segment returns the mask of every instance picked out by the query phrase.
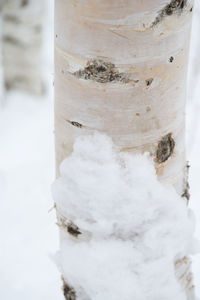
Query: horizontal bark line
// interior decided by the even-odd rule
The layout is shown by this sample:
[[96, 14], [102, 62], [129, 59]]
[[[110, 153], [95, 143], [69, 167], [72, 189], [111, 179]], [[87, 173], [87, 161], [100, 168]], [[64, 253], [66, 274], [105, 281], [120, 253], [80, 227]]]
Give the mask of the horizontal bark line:
[[[110, 63], [114, 64], [117, 69], [126, 69], [126, 73], [132, 73], [136, 67], [152, 67], [158, 65], [166, 65], [172, 63], [177, 55], [182, 51], [182, 47], [180, 46], [175, 50], [169, 50], [166, 54], [166, 52], [159, 53], [159, 55], [155, 54], [149, 59], [149, 55], [148, 50], [146, 55], [141, 56], [133, 55], [131, 59], [124, 58], [123, 63], [122, 61], [116, 62], [116, 60], [112, 57], [97, 55], [98, 56], [85, 53], [85, 55], [79, 55], [75, 53], [74, 54], [70, 53], [66, 50], [62, 49], [56, 42], [55, 44], [55, 54], [63, 58], [68, 65], [69, 69], [71, 64], [75, 68], [74, 72], [79, 71], [79, 67], [80, 68], [84, 69], [88, 62], [98, 60], [102, 61], [106, 63]], [[121, 58], [119, 56], [119, 61]], [[73, 73], [73, 71], [69, 71]]]

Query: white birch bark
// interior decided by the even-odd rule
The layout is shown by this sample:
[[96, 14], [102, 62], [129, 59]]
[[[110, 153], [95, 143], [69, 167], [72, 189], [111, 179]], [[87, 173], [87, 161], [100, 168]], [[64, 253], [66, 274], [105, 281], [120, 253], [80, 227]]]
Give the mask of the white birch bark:
[[42, 63], [42, 37], [45, 1], [27, 0], [8, 0], [4, 2], [3, 9], [3, 43], [2, 48], [4, 76], [4, 81], [6, 89], [18, 89], [23, 90], [41, 95], [44, 91], [44, 85], [42, 71], [41, 67]]
[[[55, 29], [55, 125], [56, 163], [58, 167], [63, 159], [72, 152], [73, 144], [76, 136], [89, 134], [94, 130], [108, 134], [113, 140], [120, 151], [128, 151], [134, 153], [143, 153], [147, 151], [154, 157], [157, 174], [161, 181], [172, 184], [186, 202], [188, 195], [186, 173], [185, 140], [185, 108], [186, 84], [188, 57], [193, 1], [142, 0], [89, 1], [72, 0], [72, 1], [56, 0]], [[194, 299], [194, 291], [189, 258], [179, 257], [175, 265], [175, 272], [189, 300]]]

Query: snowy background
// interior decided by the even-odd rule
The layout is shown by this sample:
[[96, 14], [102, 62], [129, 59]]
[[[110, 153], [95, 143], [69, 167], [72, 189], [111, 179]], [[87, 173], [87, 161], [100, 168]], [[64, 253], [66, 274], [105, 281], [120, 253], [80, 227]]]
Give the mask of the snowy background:
[[[32, 97], [26, 94], [10, 92], [0, 103], [0, 221], [0, 300], [45, 300], [62, 300], [60, 275], [52, 259], [58, 248], [58, 232], [54, 210], [49, 211], [53, 205], [50, 186], [54, 179], [54, 147], [53, 124], [53, 6], [52, 1], [48, 1], [49, 5], [49, 12], [46, 24], [44, 52], [44, 67], [48, 91], [45, 97]], [[197, 220], [196, 233], [197, 238], [200, 233], [200, 194], [199, 185], [200, 163], [199, 155], [200, 141], [200, 60], [199, 56], [200, 42], [200, 1], [196, 1], [196, 9], [194, 13], [190, 64], [189, 68], [187, 116], [187, 135], [188, 159], [191, 165], [190, 172], [191, 199], [190, 206], [194, 211]], [[200, 255], [196, 255], [193, 259], [193, 267], [197, 292], [200, 298]]]

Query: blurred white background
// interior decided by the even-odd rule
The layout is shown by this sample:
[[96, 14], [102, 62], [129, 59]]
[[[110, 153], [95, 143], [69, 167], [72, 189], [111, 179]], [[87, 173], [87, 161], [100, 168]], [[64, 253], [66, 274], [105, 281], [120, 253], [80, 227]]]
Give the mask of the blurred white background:
[[23, 93], [19, 91], [11, 91], [4, 94], [0, 101], [0, 226], [0, 300], [45, 300], [55, 300], [63, 299], [61, 288], [60, 274], [52, 258], [58, 249], [58, 233], [56, 223], [55, 210], [49, 211], [53, 205], [53, 201], [51, 197], [51, 184], [54, 179], [54, 150], [53, 121], [53, 28], [53, 0], [45, 0], [47, 9], [44, 22], [44, 38], [42, 58], [43, 63], [41, 67], [44, 77], [46, 92], [45, 96], [31, 96], [27, 93]]

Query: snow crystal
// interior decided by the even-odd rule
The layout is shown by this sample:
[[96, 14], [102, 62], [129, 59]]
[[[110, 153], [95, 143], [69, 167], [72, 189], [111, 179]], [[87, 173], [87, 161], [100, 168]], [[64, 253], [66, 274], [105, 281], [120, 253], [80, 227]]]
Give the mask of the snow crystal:
[[[174, 299], [179, 300], [186, 299], [183, 291], [175, 276], [174, 263], [177, 257], [181, 258], [191, 253], [194, 244], [192, 236], [194, 229], [193, 215], [171, 185], [165, 185], [158, 181], [152, 160], [146, 155], [133, 155], [126, 153], [119, 153], [108, 136], [96, 133], [93, 135], [80, 137], [75, 141], [73, 153], [61, 163], [60, 176], [53, 185], [53, 194], [57, 209], [61, 228], [61, 240], [59, 260], [62, 273], [66, 282], [75, 289], [77, 300], [162, 300]], [[68, 229], [69, 224], [74, 224], [74, 228], [78, 228], [78, 234], [74, 235]]]

